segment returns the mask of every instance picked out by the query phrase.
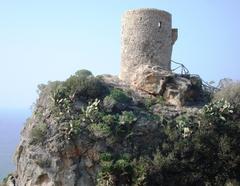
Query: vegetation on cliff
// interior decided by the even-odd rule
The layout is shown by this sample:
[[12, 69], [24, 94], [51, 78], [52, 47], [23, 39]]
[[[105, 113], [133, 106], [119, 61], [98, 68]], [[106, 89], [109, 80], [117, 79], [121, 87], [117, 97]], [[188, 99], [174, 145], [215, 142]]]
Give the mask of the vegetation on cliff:
[[16, 181], [19, 185], [25, 184], [82, 185], [112, 186], [117, 185], [147, 185], [151, 186], [164, 185], [223, 185], [235, 181], [240, 181], [240, 129], [239, 84], [234, 85], [234, 89], [226, 94], [226, 90], [219, 91], [214, 97], [213, 101], [202, 107], [187, 107], [177, 108], [167, 104], [161, 96], [140, 96], [133, 90], [125, 86], [116, 77], [111, 77], [111, 85], [102, 76], [94, 77], [91, 72], [84, 69], [62, 82], [51, 82], [47, 85], [39, 86], [40, 96], [36, 104], [33, 115], [27, 122], [22, 134], [22, 140], [16, 153], [17, 172]]

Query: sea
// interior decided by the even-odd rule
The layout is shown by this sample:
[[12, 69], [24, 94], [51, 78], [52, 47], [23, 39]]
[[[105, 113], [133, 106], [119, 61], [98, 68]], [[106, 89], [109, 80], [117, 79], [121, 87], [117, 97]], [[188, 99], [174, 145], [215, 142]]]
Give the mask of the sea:
[[13, 161], [13, 157], [17, 146], [19, 144], [20, 138], [20, 133], [23, 128], [24, 125], [26, 120], [31, 114], [31, 110], [29, 109], [0, 109], [0, 181], [10, 173], [14, 171], [15, 169], [15, 165]]

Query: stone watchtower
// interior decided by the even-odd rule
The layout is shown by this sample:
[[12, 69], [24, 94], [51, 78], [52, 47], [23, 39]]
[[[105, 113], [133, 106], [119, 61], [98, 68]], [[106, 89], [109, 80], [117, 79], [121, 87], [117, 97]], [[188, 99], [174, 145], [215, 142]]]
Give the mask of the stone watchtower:
[[177, 29], [172, 29], [171, 14], [165, 11], [154, 9], [137, 9], [128, 11], [123, 15], [122, 20], [121, 43], [121, 64], [120, 79], [132, 85], [136, 85], [140, 75], [141, 77], [146, 69], [159, 69], [164, 71], [171, 72], [171, 61], [172, 47], [175, 42], [177, 38]]

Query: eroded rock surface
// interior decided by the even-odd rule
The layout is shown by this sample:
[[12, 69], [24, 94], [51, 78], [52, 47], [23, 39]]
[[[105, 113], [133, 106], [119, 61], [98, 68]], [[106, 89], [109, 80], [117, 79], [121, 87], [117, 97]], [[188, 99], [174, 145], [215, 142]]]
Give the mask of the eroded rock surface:
[[175, 74], [165, 70], [156, 68], [155, 69], [148, 65], [144, 65], [138, 69], [135, 75], [134, 80], [130, 85], [130, 86], [134, 87], [139, 90], [143, 91], [156, 96], [158, 95], [162, 96], [168, 103], [179, 107], [190, 103], [191, 102], [201, 101], [202, 97], [202, 82], [200, 77], [191, 75], [185, 75]]

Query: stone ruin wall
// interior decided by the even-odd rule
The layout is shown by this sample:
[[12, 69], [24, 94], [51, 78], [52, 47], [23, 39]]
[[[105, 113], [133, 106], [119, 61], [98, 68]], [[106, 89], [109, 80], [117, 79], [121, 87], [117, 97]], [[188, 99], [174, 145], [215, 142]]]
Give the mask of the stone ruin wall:
[[122, 20], [121, 43], [121, 62], [120, 79], [133, 85], [134, 85], [138, 78], [136, 78], [144, 72], [140, 69], [144, 69], [147, 65], [150, 68], [154, 68], [156, 67], [167, 71], [171, 71], [171, 61], [172, 47], [177, 38], [177, 29], [172, 29], [171, 14], [165, 11], [161, 11], [156, 9], [137, 9], [128, 11], [123, 15]]

